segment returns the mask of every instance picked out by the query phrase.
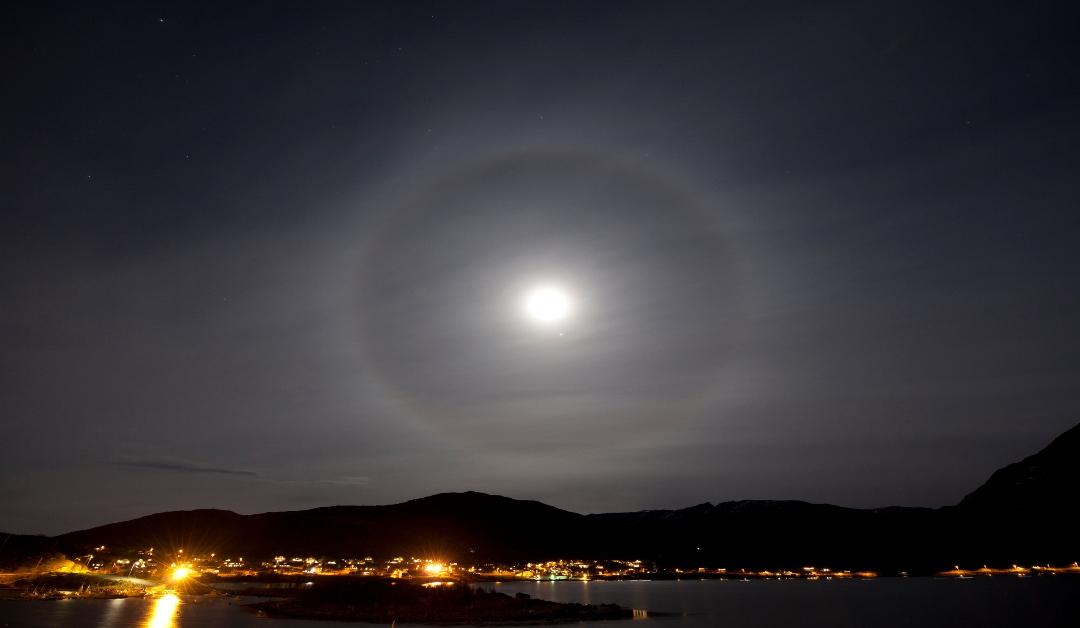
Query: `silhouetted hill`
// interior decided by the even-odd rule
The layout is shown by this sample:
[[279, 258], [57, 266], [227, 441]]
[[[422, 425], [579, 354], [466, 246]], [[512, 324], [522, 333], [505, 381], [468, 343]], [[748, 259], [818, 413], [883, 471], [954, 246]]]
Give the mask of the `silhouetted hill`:
[[576, 547], [585, 517], [536, 502], [469, 492], [436, 495], [389, 506], [336, 506], [303, 510], [243, 515], [221, 510], [202, 510], [169, 512], [61, 535], [56, 539], [66, 548], [80, 548], [101, 545], [137, 548], [157, 547], [172, 550], [189, 547], [191, 551], [221, 551], [234, 555], [262, 557], [283, 554], [392, 557], [398, 555], [430, 555], [468, 557], [474, 560], [508, 560], [552, 556], [572, 549], [585, 551], [584, 545]]
[[580, 515], [539, 503], [474, 492], [441, 494], [387, 506], [342, 506], [248, 515], [219, 510], [168, 512], [62, 535], [55, 539], [59, 546], [75, 553], [102, 544], [114, 547], [180, 549], [261, 558], [277, 555], [362, 556], [434, 556], [471, 563], [568, 558], [638, 558], [666, 566], [719, 566], [757, 568], [797, 568], [804, 565], [926, 574], [955, 564], [1072, 562], [1080, 551], [1073, 531], [1078, 483], [1075, 461], [1080, 450], [1080, 425], [1037, 454], [1001, 470], [957, 506], [938, 509], [893, 507], [876, 509], [857, 509], [795, 501], [735, 501], [701, 504], [683, 509]]
[[[905, 508], [869, 510], [793, 501], [740, 500], [713, 504], [707, 503], [684, 509], [591, 515], [590, 519], [616, 548], [631, 548], [662, 563], [695, 566], [722, 565], [758, 568], [797, 567], [805, 565], [829, 565], [911, 571], [926, 568], [911, 551], [911, 544], [901, 531], [928, 527], [935, 510]], [[912, 559], [905, 565], [894, 564], [892, 557], [906, 554]], [[890, 539], [884, 552], [884, 539]]]
[[1080, 554], [1080, 536], [1076, 533], [1080, 512], [1080, 470], [1077, 465], [1080, 460], [1080, 424], [1065, 432], [1036, 454], [994, 472], [987, 482], [968, 495], [955, 507], [942, 509], [942, 518], [951, 518], [963, 525], [964, 545], [972, 556], [985, 554], [1010, 556], [1016, 563], [1034, 563], [1061, 560], [1074, 561]]
[[0, 571], [18, 571], [29, 568], [33, 568], [48, 561], [52, 558], [62, 558], [57, 541], [52, 538], [36, 535], [21, 535], [4, 533], [0, 532]]
[[987, 482], [965, 497], [960, 504], [962, 508], [999, 513], [1009, 511], [1034, 514], [1076, 514], [1078, 492], [1080, 488], [1080, 423], [1055, 439], [1041, 451], [1018, 462], [1007, 466], [993, 473]]

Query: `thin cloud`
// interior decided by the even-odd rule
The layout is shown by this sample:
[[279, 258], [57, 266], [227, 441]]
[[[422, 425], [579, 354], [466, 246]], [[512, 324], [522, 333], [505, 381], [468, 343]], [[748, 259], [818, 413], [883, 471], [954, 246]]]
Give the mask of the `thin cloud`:
[[184, 461], [166, 460], [132, 460], [116, 462], [117, 466], [183, 473], [202, 474], [214, 474], [244, 476], [257, 476], [258, 474], [252, 471], [206, 466]]

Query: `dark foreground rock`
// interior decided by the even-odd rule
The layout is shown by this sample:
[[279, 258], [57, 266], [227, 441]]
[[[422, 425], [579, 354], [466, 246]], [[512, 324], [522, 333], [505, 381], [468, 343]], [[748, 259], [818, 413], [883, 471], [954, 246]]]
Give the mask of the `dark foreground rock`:
[[314, 588], [287, 599], [267, 601], [250, 606], [271, 615], [317, 619], [360, 621], [374, 623], [404, 622], [433, 624], [552, 623], [632, 618], [634, 611], [612, 604], [594, 605], [566, 604], [534, 599], [522, 594], [513, 597], [502, 593], [471, 588], [467, 584], [454, 582], [432, 587], [426, 587], [401, 581], [376, 581], [330, 584]]

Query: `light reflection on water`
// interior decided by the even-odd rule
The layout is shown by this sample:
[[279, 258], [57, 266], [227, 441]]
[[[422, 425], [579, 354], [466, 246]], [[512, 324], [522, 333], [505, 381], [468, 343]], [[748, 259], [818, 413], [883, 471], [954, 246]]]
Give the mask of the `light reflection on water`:
[[101, 624], [101, 628], [121, 628], [123, 624], [121, 619], [125, 605], [125, 600], [121, 598], [108, 600], [103, 616]]
[[179, 596], [170, 593], [156, 599], [150, 613], [145, 625], [146, 628], [172, 628], [176, 625], [174, 621], [178, 613], [180, 602]]

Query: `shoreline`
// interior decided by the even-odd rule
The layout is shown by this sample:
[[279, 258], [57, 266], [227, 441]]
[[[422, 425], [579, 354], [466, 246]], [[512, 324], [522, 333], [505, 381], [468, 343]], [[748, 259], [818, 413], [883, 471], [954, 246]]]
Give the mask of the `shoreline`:
[[296, 591], [294, 595], [247, 604], [249, 608], [272, 616], [392, 624], [398, 622], [438, 625], [472, 625], [504, 624], [526, 625], [631, 619], [644, 613], [612, 604], [586, 604], [557, 602], [536, 598], [524, 593], [508, 594], [472, 586], [466, 582], [446, 582], [419, 584], [387, 580], [329, 584]]

